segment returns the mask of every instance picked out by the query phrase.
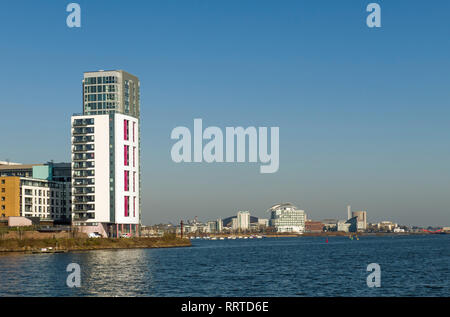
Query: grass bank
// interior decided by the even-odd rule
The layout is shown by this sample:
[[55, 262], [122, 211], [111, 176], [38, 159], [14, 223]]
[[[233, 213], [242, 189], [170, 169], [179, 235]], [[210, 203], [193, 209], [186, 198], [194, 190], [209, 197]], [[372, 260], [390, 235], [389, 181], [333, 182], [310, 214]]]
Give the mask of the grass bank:
[[157, 238], [145, 238], [141, 237], [137, 238], [121, 238], [117, 239], [101, 238], [59, 238], [37, 239], [0, 239], [0, 252], [39, 252], [44, 248], [50, 249], [53, 251], [66, 251], [89, 250], [112, 249], [150, 248], [186, 247], [191, 245], [190, 239], [181, 239], [171, 235]]

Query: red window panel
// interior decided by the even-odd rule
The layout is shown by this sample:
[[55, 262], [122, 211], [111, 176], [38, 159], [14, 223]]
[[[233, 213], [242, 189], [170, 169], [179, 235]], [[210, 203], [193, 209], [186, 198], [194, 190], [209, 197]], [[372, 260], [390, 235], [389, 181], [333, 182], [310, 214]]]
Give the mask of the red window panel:
[[129, 171], [124, 171], [124, 189], [125, 191], [129, 191]]
[[128, 145], [124, 145], [124, 164], [125, 166], [129, 166], [129, 147]]
[[129, 140], [128, 131], [128, 120], [124, 120], [124, 140]]
[[133, 217], [135, 217], [135, 211], [136, 201], [136, 197], [133, 197]]
[[129, 196], [124, 196], [124, 213], [125, 217], [128, 217], [129, 215]]
[[136, 172], [133, 172], [133, 192], [135, 192], [135, 180]]
[[133, 142], [135, 142], [135, 122], [133, 122]]
[[135, 167], [135, 153], [136, 147], [133, 147], [133, 167]]

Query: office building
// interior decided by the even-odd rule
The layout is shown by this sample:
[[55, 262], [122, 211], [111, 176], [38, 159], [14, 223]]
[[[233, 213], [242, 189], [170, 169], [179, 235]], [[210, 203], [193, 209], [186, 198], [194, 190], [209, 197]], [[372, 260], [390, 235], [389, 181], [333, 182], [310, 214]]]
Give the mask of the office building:
[[270, 225], [274, 227], [277, 232], [284, 232], [303, 233], [305, 230], [305, 220], [306, 216], [304, 210], [299, 210], [297, 207], [290, 203], [285, 203], [272, 206], [268, 211], [270, 212]]
[[83, 232], [98, 232], [104, 236], [117, 237], [124, 233], [138, 234], [141, 219], [140, 180], [140, 127], [139, 80], [134, 76], [123, 71], [85, 72], [83, 82], [83, 115], [73, 115], [71, 120], [72, 134], [72, 214], [73, 224]]

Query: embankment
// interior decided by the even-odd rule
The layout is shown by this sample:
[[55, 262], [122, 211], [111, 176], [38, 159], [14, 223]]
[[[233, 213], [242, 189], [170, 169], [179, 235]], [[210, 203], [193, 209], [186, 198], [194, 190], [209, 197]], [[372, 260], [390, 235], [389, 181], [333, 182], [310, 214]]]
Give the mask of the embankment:
[[11, 252], [41, 252], [43, 249], [47, 249], [47, 252], [92, 250], [111, 249], [155, 248], [184, 247], [192, 246], [189, 239], [182, 239], [174, 237], [144, 238], [140, 237], [138, 238], [121, 238], [117, 239], [97, 238], [58, 238], [36, 239], [0, 239], [0, 253]]

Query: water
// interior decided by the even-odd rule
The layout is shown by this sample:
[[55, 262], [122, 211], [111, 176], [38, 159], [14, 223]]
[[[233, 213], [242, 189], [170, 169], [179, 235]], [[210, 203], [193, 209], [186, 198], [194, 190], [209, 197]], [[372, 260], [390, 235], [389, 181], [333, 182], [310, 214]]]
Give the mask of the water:
[[[428, 235], [423, 236], [363, 237], [358, 241], [343, 237], [330, 237], [328, 244], [323, 237], [273, 238], [242, 240], [194, 240], [191, 248], [115, 250], [90, 251], [59, 254], [17, 254], [0, 256], [0, 296], [450, 296], [450, 235]], [[78, 263], [81, 267], [81, 288], [66, 287], [66, 268], [69, 263]], [[381, 288], [369, 288], [366, 283], [368, 263], [374, 263], [381, 265]]]

